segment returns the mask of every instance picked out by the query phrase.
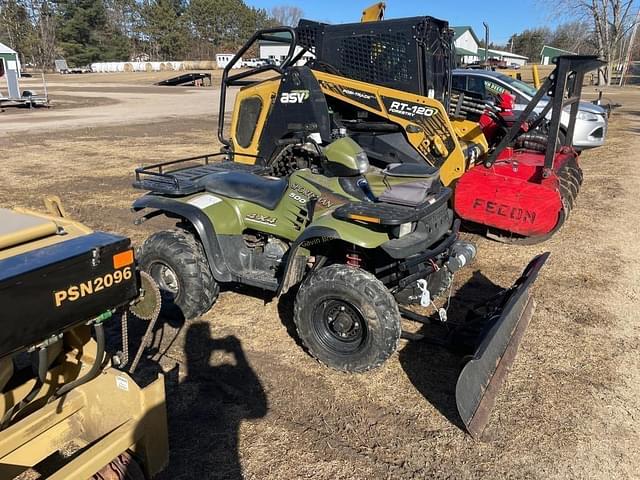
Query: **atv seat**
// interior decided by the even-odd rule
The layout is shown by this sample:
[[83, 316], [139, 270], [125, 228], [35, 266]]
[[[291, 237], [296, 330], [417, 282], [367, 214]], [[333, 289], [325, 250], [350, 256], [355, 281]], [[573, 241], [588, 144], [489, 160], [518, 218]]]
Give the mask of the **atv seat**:
[[274, 210], [288, 186], [287, 179], [276, 179], [259, 176], [253, 173], [238, 171], [224, 171], [207, 175], [198, 180], [198, 184], [210, 193], [217, 194], [231, 198], [251, 202], [270, 210]]

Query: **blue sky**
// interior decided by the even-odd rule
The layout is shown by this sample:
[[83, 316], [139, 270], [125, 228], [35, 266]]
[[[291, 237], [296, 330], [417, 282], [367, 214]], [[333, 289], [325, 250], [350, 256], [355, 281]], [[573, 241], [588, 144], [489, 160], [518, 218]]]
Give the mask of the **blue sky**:
[[[490, 27], [491, 41], [504, 44], [513, 33], [518, 33], [527, 28], [546, 25], [552, 26], [556, 23], [550, 16], [542, 0], [506, 0], [478, 2], [478, 0], [419, 1], [387, 0], [386, 18], [428, 15], [447, 20], [451, 26], [464, 25], [471, 25], [478, 36], [482, 38], [484, 34], [482, 22], [487, 21]], [[299, 6], [304, 12], [304, 18], [334, 23], [343, 23], [359, 21], [362, 9], [367, 6], [373, 4], [375, 0], [323, 0], [319, 1], [303, 0], [245, 0], [247, 4], [261, 8], [269, 9], [274, 6], [286, 4]]]

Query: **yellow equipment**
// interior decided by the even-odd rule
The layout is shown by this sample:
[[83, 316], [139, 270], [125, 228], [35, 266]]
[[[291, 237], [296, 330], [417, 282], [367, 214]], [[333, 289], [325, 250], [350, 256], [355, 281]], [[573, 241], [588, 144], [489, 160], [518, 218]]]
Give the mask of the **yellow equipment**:
[[[450, 119], [445, 108], [449, 99], [451, 58], [450, 31], [446, 22], [428, 17], [331, 26], [336, 32], [326, 36], [319, 33], [324, 24], [302, 20], [296, 29], [285, 27], [258, 31], [230, 61], [231, 66], [258, 41], [265, 40], [289, 45], [288, 56], [278, 65], [265, 65], [249, 71], [231, 74], [231, 67], [226, 66], [222, 80], [218, 137], [239, 163], [263, 165], [273, 169], [273, 174], [287, 174], [300, 163], [301, 156], [311, 157], [314, 149], [307, 144], [302, 150], [294, 144], [296, 138], [315, 137], [319, 143], [328, 143], [341, 136], [350, 136], [366, 150], [372, 165], [382, 167], [390, 163], [427, 163], [439, 169], [442, 182], [448, 186], [462, 175], [477, 158], [488, 151], [487, 142], [478, 125], [460, 118]], [[237, 94], [228, 135], [224, 128], [224, 111], [228, 86], [243, 86]], [[321, 41], [324, 52], [337, 52], [331, 62], [317, 61], [297, 66], [303, 55], [310, 47], [319, 52]], [[423, 49], [425, 44], [431, 45], [428, 52]], [[265, 78], [267, 71], [276, 74]]]
[[383, 2], [378, 2], [368, 7], [363, 10], [361, 18], [361, 22], [370, 22], [383, 20], [384, 16], [384, 11], [387, 5]]
[[[435, 99], [362, 82], [336, 75], [311, 69], [306, 74], [296, 70], [304, 85], [303, 95], [310, 95], [314, 89], [326, 97], [327, 111], [349, 110], [351, 106], [358, 117], [367, 119], [367, 125], [362, 128], [379, 129], [370, 136], [363, 132], [350, 132], [350, 136], [365, 148], [375, 162], [377, 156], [367, 149], [369, 139], [379, 140], [386, 131], [401, 132], [419, 155], [430, 164], [440, 168], [440, 175], [444, 185], [448, 185], [464, 173], [472, 160], [488, 150], [487, 142], [477, 123], [459, 119], [450, 119], [441, 103]], [[238, 92], [231, 122], [231, 146], [236, 162], [254, 164], [259, 157], [272, 159], [269, 165], [276, 166], [282, 159], [282, 150], [260, 146], [267, 143], [264, 135], [275, 129], [268, 122], [276, 122], [302, 125], [305, 118], [312, 124], [317, 112], [304, 112], [298, 120], [290, 115], [281, 122], [280, 109], [275, 101], [277, 97], [295, 100], [296, 89], [281, 88], [282, 77], [247, 87]], [[295, 132], [288, 131], [268, 143], [286, 140], [287, 136]], [[255, 117], [255, 127], [249, 132], [245, 125]], [[341, 118], [342, 122], [356, 123], [358, 118], [349, 119]], [[261, 108], [251, 107], [260, 103]]]
[[539, 89], [541, 85], [540, 77], [538, 67], [536, 64], [532, 64], [532, 69], [533, 83], [536, 89]]
[[[106, 360], [104, 324], [140, 297], [140, 277], [136, 270], [130, 241], [124, 237], [94, 231], [65, 217], [59, 201], [49, 199], [49, 215], [23, 210], [0, 209], [0, 300], [3, 305], [0, 339], [0, 479], [10, 479], [34, 467], [50, 479], [123, 478], [150, 478], [163, 469], [168, 460], [168, 445], [164, 385], [162, 376], [143, 389], [125, 372], [115, 368]], [[42, 462], [55, 454], [56, 462]]]

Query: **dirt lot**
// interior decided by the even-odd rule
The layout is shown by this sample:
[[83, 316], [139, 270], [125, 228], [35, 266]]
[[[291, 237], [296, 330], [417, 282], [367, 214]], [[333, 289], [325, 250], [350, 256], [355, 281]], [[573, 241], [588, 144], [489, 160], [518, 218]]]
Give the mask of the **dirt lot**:
[[[624, 105], [614, 113], [606, 147], [582, 154], [585, 182], [578, 205], [563, 230], [546, 244], [526, 247], [504, 245], [470, 235], [479, 245], [479, 256], [470, 269], [455, 280], [458, 288], [473, 276], [504, 286], [511, 284], [531, 257], [548, 249], [552, 254], [534, 290], [539, 305], [482, 440], [474, 441], [459, 429], [451, 393], [456, 364], [448, 355], [424, 344], [407, 344], [378, 371], [351, 377], [321, 367], [300, 348], [291, 332], [291, 303], [272, 301], [258, 292], [226, 290], [206, 316], [183, 325], [167, 325], [156, 335], [155, 358], [167, 373], [171, 452], [171, 465], [161, 478], [309, 478], [320, 479], [419, 478], [638, 478], [640, 467], [640, 378], [639, 323], [640, 268], [636, 259], [640, 243], [638, 197], [640, 189], [640, 88], [609, 92], [606, 96]], [[215, 93], [213, 89], [159, 90], [131, 83], [114, 92], [112, 85], [88, 84], [85, 77], [67, 77], [50, 91], [76, 102], [105, 102], [74, 108], [61, 107], [46, 111], [0, 114], [0, 147], [4, 153], [0, 205], [38, 207], [42, 194], [60, 194], [73, 215], [94, 228], [126, 233], [139, 243], [159, 224], [134, 227], [128, 207], [139, 193], [130, 187], [135, 165], [217, 150], [215, 135]]]

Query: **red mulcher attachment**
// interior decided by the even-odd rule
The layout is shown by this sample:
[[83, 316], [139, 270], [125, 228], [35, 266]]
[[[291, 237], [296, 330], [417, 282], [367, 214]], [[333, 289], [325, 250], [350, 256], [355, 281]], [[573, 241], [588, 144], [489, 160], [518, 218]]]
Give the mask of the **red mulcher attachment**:
[[[516, 121], [512, 122], [501, 141], [484, 162], [484, 166], [477, 166], [467, 171], [457, 182], [454, 195], [454, 207], [458, 216], [465, 220], [489, 227], [489, 237], [506, 242], [536, 243], [547, 239], [561, 227], [574, 205], [582, 180], [582, 172], [578, 164], [578, 156], [571, 145], [584, 74], [604, 64], [593, 56], [562, 56], [555, 59], [556, 67]], [[563, 145], [558, 145], [558, 135], [562, 110], [570, 105], [570, 117]], [[533, 121], [529, 123], [529, 119], [540, 101], [546, 94], [552, 98]], [[546, 118], [551, 110], [551, 119], [546, 136], [534, 132]]]

